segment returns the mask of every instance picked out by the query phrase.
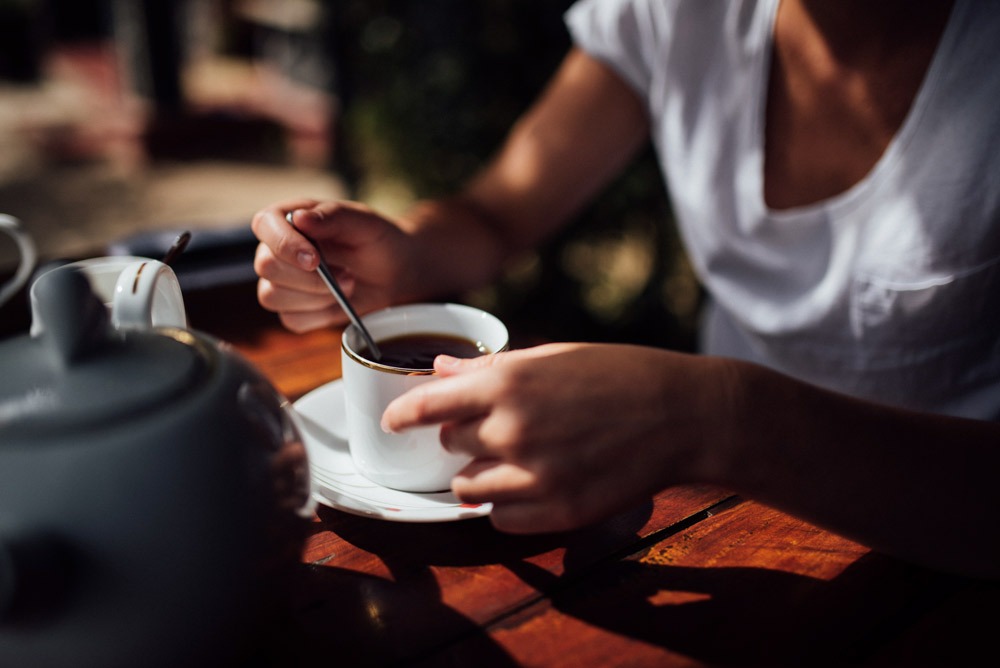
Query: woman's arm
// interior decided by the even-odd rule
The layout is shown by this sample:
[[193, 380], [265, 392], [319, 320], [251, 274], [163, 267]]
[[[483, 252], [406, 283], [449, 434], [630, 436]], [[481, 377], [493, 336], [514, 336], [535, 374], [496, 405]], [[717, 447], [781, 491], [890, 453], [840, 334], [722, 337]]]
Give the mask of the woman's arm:
[[881, 551], [924, 564], [973, 575], [1000, 577], [1000, 496], [994, 492], [1000, 465], [1000, 424], [910, 411], [868, 402], [801, 383], [761, 367], [733, 361], [731, 423], [718, 434], [717, 457], [705, 476], [741, 493], [835, 531]]
[[558, 531], [579, 527], [641, 502], [670, 485], [699, 482], [723, 486], [885, 552], [930, 566], [976, 576], [1000, 578], [1000, 497], [993, 491], [1000, 462], [1000, 424], [913, 412], [870, 403], [814, 387], [757, 365], [723, 358], [688, 355], [648, 347], [592, 344], [554, 344], [467, 360], [438, 359], [435, 364], [440, 378], [394, 400], [382, 417], [385, 428], [395, 431], [422, 425], [442, 424], [441, 441], [447, 448], [478, 458], [452, 481], [452, 489], [464, 502], [493, 502], [492, 520], [499, 529], [514, 532]]
[[365, 312], [399, 302], [464, 291], [479, 286], [496, 277], [509, 258], [551, 234], [568, 220], [633, 157], [648, 135], [648, 119], [639, 98], [612, 70], [578, 50], [571, 51], [538, 101], [515, 126], [495, 158], [456, 197], [422, 202], [396, 221], [357, 203], [292, 200], [268, 207], [254, 216], [253, 229], [260, 241], [254, 267], [260, 277], [257, 296], [264, 307], [279, 313], [286, 326], [298, 332], [346, 322], [345, 316], [314, 272], [318, 261], [313, 246], [286, 221], [286, 213], [294, 212], [295, 225], [315, 240], [358, 310]]
[[566, 223], [635, 156], [648, 137], [649, 120], [642, 102], [633, 90], [608, 67], [577, 49], [572, 49], [542, 95], [512, 129], [498, 153], [457, 197], [420, 203], [398, 223], [418, 239], [426, 257], [439, 259], [420, 263], [422, 296], [441, 293], [483, 284], [494, 277], [508, 258], [546, 238]]

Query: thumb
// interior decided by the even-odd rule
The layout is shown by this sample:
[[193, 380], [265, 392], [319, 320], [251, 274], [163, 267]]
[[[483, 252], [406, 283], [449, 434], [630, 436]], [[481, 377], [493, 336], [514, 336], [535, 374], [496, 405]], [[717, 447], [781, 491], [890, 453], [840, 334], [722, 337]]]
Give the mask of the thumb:
[[490, 367], [502, 362], [505, 357], [504, 353], [482, 355], [471, 358], [458, 358], [447, 355], [438, 355], [434, 361], [434, 371], [441, 377], [454, 376]]

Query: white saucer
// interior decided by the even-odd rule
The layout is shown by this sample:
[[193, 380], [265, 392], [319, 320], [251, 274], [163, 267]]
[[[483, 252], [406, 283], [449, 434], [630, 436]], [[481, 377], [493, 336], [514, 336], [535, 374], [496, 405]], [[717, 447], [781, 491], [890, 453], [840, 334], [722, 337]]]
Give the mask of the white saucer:
[[342, 380], [335, 380], [312, 391], [294, 403], [293, 417], [301, 433], [309, 456], [313, 495], [318, 502], [333, 508], [359, 515], [401, 522], [439, 522], [460, 520], [488, 515], [492, 508], [491, 504], [463, 504], [450, 492], [428, 493], [413, 493], [389, 489], [372, 482], [355, 471], [348, 449]]

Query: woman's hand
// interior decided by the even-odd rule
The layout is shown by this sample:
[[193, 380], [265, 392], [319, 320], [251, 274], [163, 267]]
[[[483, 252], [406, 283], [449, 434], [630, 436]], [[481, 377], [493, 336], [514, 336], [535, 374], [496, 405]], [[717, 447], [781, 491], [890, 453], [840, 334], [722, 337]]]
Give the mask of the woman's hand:
[[588, 524], [646, 499], [669, 484], [694, 479], [704, 452], [705, 427], [699, 389], [710, 385], [691, 382], [698, 363], [694, 357], [644, 347], [617, 345], [554, 344], [467, 360], [439, 357], [434, 365], [440, 379], [417, 388], [392, 402], [383, 416], [383, 427], [393, 432], [442, 422], [441, 441], [448, 450], [473, 455], [476, 459], [453, 480], [452, 490], [465, 503], [494, 503], [491, 519], [498, 529], [520, 533], [567, 530]]
[[362, 313], [386, 306], [398, 300], [402, 287], [408, 237], [395, 223], [360, 204], [349, 202], [317, 202], [313, 200], [294, 200], [273, 205], [258, 212], [253, 219], [252, 228], [260, 242], [253, 265], [259, 277], [258, 298], [264, 308], [279, 313], [283, 324], [291, 330], [301, 332], [329, 325], [343, 325], [348, 318], [315, 271], [319, 263], [316, 250], [308, 240], [286, 221], [286, 213], [294, 212], [294, 225], [315, 241], [344, 291], [358, 311]]

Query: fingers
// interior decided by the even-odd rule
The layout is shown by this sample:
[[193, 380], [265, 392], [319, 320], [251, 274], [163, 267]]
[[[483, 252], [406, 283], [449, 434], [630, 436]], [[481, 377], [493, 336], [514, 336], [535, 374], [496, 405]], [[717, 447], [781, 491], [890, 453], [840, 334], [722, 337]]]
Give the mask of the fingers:
[[307, 209], [294, 212], [295, 226], [314, 239], [349, 247], [371, 242], [380, 232], [380, 226], [373, 224], [373, 220], [382, 218], [368, 207], [360, 203], [347, 201], [333, 201], [320, 203]]
[[324, 286], [314, 272], [304, 270], [279, 258], [271, 248], [263, 243], [257, 246], [254, 261], [254, 269], [259, 277], [277, 286], [321, 294]]
[[483, 355], [472, 358], [458, 358], [447, 355], [438, 355], [434, 361], [434, 368], [436, 373], [442, 377], [448, 377], [483, 369], [505, 361], [507, 354], [493, 354], [491, 355]]
[[[294, 308], [320, 308], [334, 302], [333, 295], [315, 271], [304, 271], [277, 258], [268, 246], [260, 244], [255, 253], [254, 270], [261, 279], [258, 294], [264, 307], [274, 310], [285, 307]], [[342, 288], [349, 296], [353, 292], [355, 285], [355, 276], [340, 267], [330, 267]], [[286, 303], [283, 298], [294, 292], [304, 294], [295, 296], [305, 300], [301, 303]]]
[[[349, 253], [363, 246], [371, 247], [383, 243], [388, 223], [369, 208], [357, 203], [343, 201], [318, 203], [313, 200], [294, 200], [277, 204], [262, 210], [255, 215], [252, 225], [255, 234], [261, 242], [256, 252], [254, 266], [258, 276], [285, 287], [322, 292], [323, 288], [318, 278], [308, 274], [318, 267], [321, 252], [329, 265], [335, 270], [344, 264]], [[295, 224], [289, 223], [286, 215], [291, 217]], [[319, 244], [321, 251], [312, 243]]]
[[[262, 307], [271, 311], [281, 313], [300, 311], [320, 311], [328, 309], [335, 305], [335, 300], [319, 279], [314, 272], [305, 272], [277, 259], [266, 245], [261, 244], [258, 248], [254, 264], [255, 270], [260, 278], [257, 287], [258, 300]], [[294, 331], [302, 331], [300, 327], [293, 327]]]
[[346, 323], [347, 317], [337, 306], [322, 310], [291, 312], [280, 312], [280, 319], [283, 325], [289, 330], [296, 333], [303, 333], [324, 327], [335, 326], [340, 326]]
[[462, 503], [475, 504], [491, 503], [493, 507], [490, 514], [490, 521], [496, 529], [509, 533], [526, 534], [550, 531], [544, 507], [535, 501], [529, 491], [534, 479], [524, 469], [494, 460], [475, 460], [451, 480], [451, 490]]
[[336, 303], [331, 293], [315, 292], [312, 287], [286, 287], [269, 280], [261, 278], [258, 282], [257, 288], [258, 300], [265, 309], [276, 312], [315, 310], [322, 310]]
[[318, 255], [312, 244], [289, 224], [285, 218], [286, 212], [315, 207], [317, 201], [304, 199], [284, 202], [263, 209], [253, 217], [252, 228], [255, 235], [273, 254], [274, 259], [306, 271], [313, 271], [318, 263]]
[[389, 404], [382, 416], [382, 429], [391, 432], [399, 432], [416, 427], [451, 422], [462, 422], [485, 416], [495, 405], [503, 390], [505, 379], [500, 375], [486, 370], [505, 362], [506, 358], [514, 353], [507, 352], [467, 359], [461, 359], [439, 354], [434, 363], [439, 378], [429, 383], [424, 384], [402, 395]]
[[[491, 404], [488, 386], [493, 385], [490, 378], [473, 378], [471, 374], [447, 378], [441, 378], [419, 386], [392, 401], [383, 413], [381, 425], [383, 429], [389, 432], [401, 432], [411, 428], [448, 422], [469, 420], [486, 414]], [[486, 390], [481, 384], [486, 383]]]
[[470, 504], [491, 503], [493, 507], [490, 516], [491, 523], [497, 530], [517, 534], [530, 534], [570, 530], [585, 524], [586, 517], [577, 514], [578, 506], [567, 500], [548, 496], [540, 492], [539, 481], [530, 471], [519, 466], [490, 459], [480, 459], [472, 462], [452, 480], [451, 490], [461, 502]]
[[535, 476], [527, 470], [513, 464], [493, 459], [477, 459], [472, 462], [452, 479], [452, 492], [464, 503], [508, 503], [526, 500], [531, 497], [531, 491], [536, 483]]
[[[314, 200], [301, 199], [283, 202], [264, 209], [255, 216], [253, 223], [254, 232], [261, 241], [255, 253], [254, 270], [260, 278], [257, 290], [258, 300], [264, 308], [279, 313], [283, 324], [292, 331], [302, 332], [326, 326], [344, 324], [346, 318], [336, 300], [314, 270], [320, 261], [312, 243], [285, 219], [286, 213], [293, 213], [296, 226], [307, 224], [315, 226], [321, 221], [326, 232], [334, 231], [341, 225], [331, 225], [327, 219], [336, 204], [320, 205]], [[355, 286], [355, 277], [335, 265], [334, 270], [345, 293], [352, 294]]]

